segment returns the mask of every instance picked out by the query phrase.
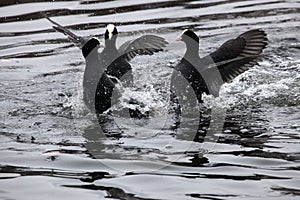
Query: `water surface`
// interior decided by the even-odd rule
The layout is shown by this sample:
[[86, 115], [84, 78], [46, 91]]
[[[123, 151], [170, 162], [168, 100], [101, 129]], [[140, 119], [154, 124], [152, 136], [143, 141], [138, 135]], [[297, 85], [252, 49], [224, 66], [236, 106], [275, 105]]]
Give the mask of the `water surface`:
[[[300, 125], [300, 63], [299, 40], [300, 2], [295, 0], [264, 0], [242, 1], [224, 0], [202, 1], [139, 1], [135, 0], [121, 1], [53, 1], [43, 0], [9, 1], [5, 0], [0, 2], [0, 103], [2, 110], [0, 117], [0, 199], [103, 199], [108, 198], [123, 199], [296, 199], [300, 194], [299, 153]], [[168, 83], [173, 66], [184, 52], [184, 45], [173, 40], [186, 28], [191, 28], [201, 37], [200, 54], [204, 55], [214, 50], [225, 41], [249, 29], [261, 28], [267, 32], [269, 43], [264, 53], [264, 58], [259, 65], [238, 77], [231, 83], [223, 85], [219, 98], [206, 96], [204, 106], [209, 109], [216, 108], [227, 111], [223, 129], [212, 134], [219, 141], [202, 143], [196, 139], [192, 143], [190, 135], [161, 129], [166, 111]], [[136, 83], [136, 91], [125, 91], [127, 95], [140, 98], [149, 105], [156, 121], [146, 126], [140, 126], [134, 123], [124, 123], [122, 127], [124, 134], [120, 137], [105, 137], [98, 126], [82, 105], [82, 93], [81, 84], [84, 67], [84, 60], [79, 49], [75, 46], [63, 35], [54, 31], [51, 24], [44, 18], [45, 14], [81, 36], [97, 35], [102, 39], [106, 24], [111, 23], [117, 24], [120, 34], [118, 44], [145, 34], [157, 34], [166, 38], [170, 44], [166, 51], [152, 56], [137, 57], [132, 62]], [[203, 116], [203, 131], [208, 131], [210, 111]], [[190, 118], [192, 124], [198, 123], [197, 119]]]

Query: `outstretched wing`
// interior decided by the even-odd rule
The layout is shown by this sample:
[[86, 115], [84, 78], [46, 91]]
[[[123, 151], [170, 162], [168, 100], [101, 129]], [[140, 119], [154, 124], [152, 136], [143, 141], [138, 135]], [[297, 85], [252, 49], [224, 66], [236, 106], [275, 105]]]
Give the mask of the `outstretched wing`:
[[201, 63], [213, 63], [218, 69], [224, 82], [228, 82], [232, 80], [239, 75], [255, 65], [256, 65], [260, 58], [263, 50], [267, 44], [267, 39], [266, 34], [263, 30], [255, 29], [246, 32], [240, 35], [235, 39], [231, 39], [226, 42], [218, 49], [216, 51], [201, 59]]
[[67, 36], [71, 42], [72, 41], [75, 45], [79, 46], [79, 48], [82, 48], [84, 44], [85, 44], [87, 40], [82, 37], [78, 36], [70, 31], [70, 30], [67, 29], [53, 20], [48, 17], [45, 18], [55, 25], [55, 26], [52, 27], [59, 32], [60, 32]]
[[132, 59], [137, 55], [151, 55], [155, 53], [156, 52], [163, 51], [163, 48], [169, 43], [163, 38], [158, 36], [152, 35], [144, 35], [136, 39], [128, 41], [121, 45], [119, 48], [120, 55], [122, 55], [128, 62]]

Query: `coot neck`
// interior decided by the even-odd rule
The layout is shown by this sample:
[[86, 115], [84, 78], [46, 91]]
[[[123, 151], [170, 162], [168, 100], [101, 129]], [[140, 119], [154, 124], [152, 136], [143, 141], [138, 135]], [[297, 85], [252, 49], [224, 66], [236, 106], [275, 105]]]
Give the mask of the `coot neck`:
[[116, 46], [116, 37], [115, 36], [111, 39], [109, 39], [105, 40], [105, 48], [110, 50], [111, 51], [117, 51]]
[[190, 41], [192, 42], [188, 42], [184, 43], [186, 44], [186, 49], [187, 49], [185, 53], [184, 57], [187, 61], [192, 62], [195, 60], [197, 60], [199, 57], [199, 43], [198, 43], [194, 41]]

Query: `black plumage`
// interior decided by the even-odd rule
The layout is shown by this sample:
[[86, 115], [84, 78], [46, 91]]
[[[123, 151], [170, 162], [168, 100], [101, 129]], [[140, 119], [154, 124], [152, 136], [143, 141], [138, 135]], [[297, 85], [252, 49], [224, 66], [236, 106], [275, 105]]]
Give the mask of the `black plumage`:
[[238, 36], [237, 38], [226, 41], [222, 46], [212, 53], [202, 58], [199, 55], [199, 38], [192, 30], [186, 30], [177, 38], [186, 44], [186, 51], [184, 56], [176, 66], [175, 66], [171, 81], [171, 91], [175, 96], [179, 97], [182, 102], [185, 99], [189, 99], [189, 102], [196, 103], [190, 99], [195, 95], [198, 102], [202, 102], [202, 93], [211, 94], [218, 97], [219, 91], [223, 83], [228, 82], [257, 64], [261, 57], [261, 53], [267, 44], [267, 39], [266, 34], [263, 30], [257, 29], [250, 30]]
[[[134, 40], [128, 41], [121, 45], [118, 50], [116, 46], [116, 41], [118, 34], [117, 28], [111, 24], [108, 25], [104, 34], [105, 42], [105, 46], [101, 45], [97, 38], [90, 38], [86, 39], [78, 36], [73, 33], [51, 19], [46, 18], [55, 25], [53, 28], [62, 33], [68, 36], [69, 39], [80, 47], [86, 60], [86, 67], [84, 73], [83, 86], [84, 102], [91, 111], [96, 111], [97, 114], [101, 114], [111, 106], [111, 100], [116, 80], [122, 82], [125, 86], [129, 86], [133, 84], [132, 68], [128, 62], [137, 55], [151, 55], [156, 52], [162, 51], [167, 43], [165, 39], [161, 37], [153, 35], [144, 35]], [[102, 52], [99, 52], [99, 48], [103, 48]]]
[[[97, 111], [97, 113], [103, 113], [111, 107], [111, 99], [113, 91], [114, 91], [115, 83], [108, 77], [103, 68], [99, 67], [99, 63], [102, 63], [99, 57], [99, 53], [98, 51], [101, 46], [99, 40], [96, 38], [92, 38], [84, 44], [82, 48], [82, 52], [85, 58], [86, 62], [86, 68], [84, 73], [83, 82], [83, 95], [84, 101], [88, 108], [92, 111]], [[120, 94], [117, 95], [120, 96]]]

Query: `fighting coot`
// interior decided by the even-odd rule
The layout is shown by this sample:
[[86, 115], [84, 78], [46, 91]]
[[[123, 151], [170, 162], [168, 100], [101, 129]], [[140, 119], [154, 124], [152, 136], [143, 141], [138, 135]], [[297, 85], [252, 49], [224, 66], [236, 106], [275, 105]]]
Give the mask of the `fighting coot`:
[[[96, 111], [97, 114], [101, 114], [111, 106], [111, 99], [115, 84], [117, 80], [126, 86], [129, 86], [133, 84], [132, 68], [128, 62], [137, 55], [150, 55], [163, 50], [167, 43], [165, 39], [161, 37], [153, 35], [144, 35], [133, 40], [127, 41], [117, 49], [116, 45], [116, 41], [118, 34], [117, 28], [112, 24], [107, 25], [106, 30], [104, 35], [105, 39], [105, 45], [101, 45], [97, 38], [89, 38], [87, 39], [76, 35], [67, 29], [51, 19], [46, 18], [55, 25], [53, 28], [62, 33], [68, 36], [69, 39], [80, 47], [86, 60], [86, 67], [84, 73], [83, 86], [84, 102], [91, 111]], [[98, 52], [100, 48], [103, 48], [102, 52]], [[137, 99], [131, 102], [138, 102]], [[133, 110], [130, 113], [134, 115]]]
[[183, 57], [174, 69], [171, 80], [171, 89], [172, 95], [177, 97], [181, 101], [185, 103], [193, 104], [202, 102], [202, 94], [204, 93], [218, 96], [221, 85], [225, 82], [228, 82], [232, 80], [240, 74], [246, 71], [255, 65], [256, 65], [260, 58], [263, 50], [267, 44], [267, 40], [266, 33], [262, 30], [258, 29], [250, 30], [238, 36], [237, 38], [226, 41], [220, 48], [208, 55], [202, 58], [199, 55], [199, 37], [192, 31], [187, 29], [182, 32], [182, 34], [176, 39], [184, 42], [186, 46], [186, 51]]

